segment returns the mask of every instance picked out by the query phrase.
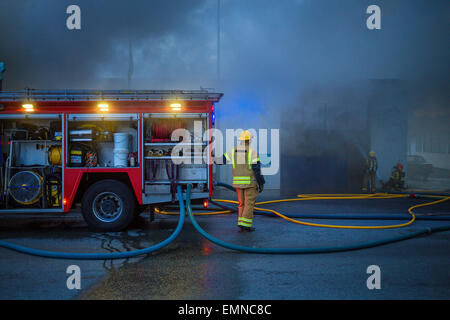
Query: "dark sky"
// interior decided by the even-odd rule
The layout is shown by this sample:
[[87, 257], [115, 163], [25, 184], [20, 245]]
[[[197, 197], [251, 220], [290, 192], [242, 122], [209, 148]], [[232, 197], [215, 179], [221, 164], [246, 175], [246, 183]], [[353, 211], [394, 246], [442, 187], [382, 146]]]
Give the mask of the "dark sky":
[[[217, 29], [217, 0], [139, 0], [129, 1], [107, 0], [0, 0], [0, 61], [6, 62], [5, 89], [20, 89], [26, 86], [36, 88], [124, 88], [128, 72], [128, 44], [131, 39], [134, 59], [133, 89], [196, 89], [200, 87], [215, 88], [225, 92], [227, 99], [238, 99], [240, 108], [246, 110], [261, 109], [261, 104], [277, 101], [291, 101], [297, 99], [300, 92], [313, 85], [333, 85], [349, 82], [353, 84], [375, 78], [395, 78], [444, 87], [449, 83], [449, 42], [450, 2], [446, 0], [342, 0], [221, 0], [221, 80], [217, 82], [217, 53], [216, 49]], [[81, 7], [82, 28], [79, 32], [66, 29], [66, 7], [74, 3]], [[382, 29], [371, 31], [366, 28], [366, 7], [374, 3], [381, 7]]]

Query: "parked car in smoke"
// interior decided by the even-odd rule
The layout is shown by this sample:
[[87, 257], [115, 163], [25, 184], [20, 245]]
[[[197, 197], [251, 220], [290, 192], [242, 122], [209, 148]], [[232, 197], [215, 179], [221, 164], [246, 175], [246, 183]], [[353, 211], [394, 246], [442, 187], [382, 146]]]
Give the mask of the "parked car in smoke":
[[419, 155], [411, 155], [407, 156], [407, 164], [408, 176], [414, 179], [414, 178], [426, 180], [432, 172], [433, 171], [433, 167], [431, 163], [427, 163], [424, 157]]

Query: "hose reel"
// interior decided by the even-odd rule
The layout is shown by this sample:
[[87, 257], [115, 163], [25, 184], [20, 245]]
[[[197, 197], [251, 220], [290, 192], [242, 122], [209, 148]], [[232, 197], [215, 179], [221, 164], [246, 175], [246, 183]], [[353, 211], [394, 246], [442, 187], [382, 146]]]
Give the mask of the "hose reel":
[[62, 163], [62, 147], [60, 146], [51, 146], [48, 150], [48, 162], [52, 165], [61, 165]]
[[43, 187], [43, 180], [41, 176], [35, 172], [31, 171], [20, 171], [12, 176], [10, 180], [8, 185], [9, 193], [14, 200], [20, 204], [26, 205], [30, 205], [36, 203], [42, 195]]

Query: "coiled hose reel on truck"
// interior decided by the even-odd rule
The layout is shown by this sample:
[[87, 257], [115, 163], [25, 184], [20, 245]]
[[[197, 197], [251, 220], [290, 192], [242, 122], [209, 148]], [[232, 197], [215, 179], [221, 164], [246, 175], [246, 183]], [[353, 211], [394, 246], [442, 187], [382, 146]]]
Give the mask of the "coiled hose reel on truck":
[[62, 184], [60, 174], [53, 172], [45, 176], [45, 180], [38, 172], [28, 170], [16, 172], [9, 181], [8, 190], [11, 197], [20, 205], [30, 206], [38, 202], [42, 195], [45, 194], [46, 207], [53, 208], [61, 207], [62, 191]]
[[62, 163], [62, 147], [60, 146], [50, 146], [48, 150], [48, 160], [49, 164], [54, 166], [63, 164]]
[[43, 180], [42, 176], [35, 172], [30, 170], [26, 170], [15, 173], [11, 178], [8, 185], [9, 193], [14, 200], [18, 203], [24, 205], [31, 205], [37, 202], [40, 198], [42, 194], [43, 184]]

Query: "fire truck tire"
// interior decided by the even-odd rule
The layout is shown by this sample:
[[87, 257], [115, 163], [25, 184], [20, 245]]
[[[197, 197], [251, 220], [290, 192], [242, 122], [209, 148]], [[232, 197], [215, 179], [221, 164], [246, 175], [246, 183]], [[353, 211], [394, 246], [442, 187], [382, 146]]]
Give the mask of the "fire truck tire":
[[104, 231], [119, 231], [124, 229], [134, 220], [136, 209], [136, 202], [133, 194], [128, 186], [119, 181], [110, 179], [97, 182], [90, 186], [84, 194], [82, 200], [82, 214], [87, 224], [94, 229]]

